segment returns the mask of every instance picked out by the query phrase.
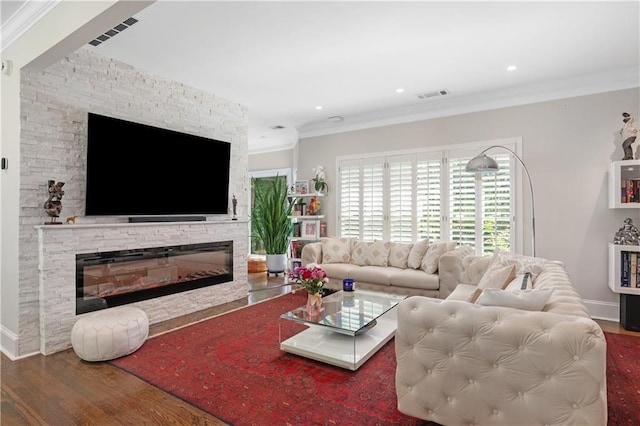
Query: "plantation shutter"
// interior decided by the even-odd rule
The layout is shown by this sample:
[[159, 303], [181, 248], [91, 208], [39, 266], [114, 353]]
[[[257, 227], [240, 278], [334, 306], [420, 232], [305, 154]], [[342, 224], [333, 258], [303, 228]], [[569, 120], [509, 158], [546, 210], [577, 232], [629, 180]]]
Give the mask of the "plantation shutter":
[[509, 154], [491, 154], [491, 157], [496, 160], [499, 166], [499, 171], [495, 173], [482, 175], [482, 198], [483, 202], [482, 207], [483, 218], [482, 231], [482, 250], [483, 254], [493, 253], [496, 248], [509, 250], [512, 245], [511, 238], [512, 234], [511, 230], [513, 206], [512, 204], [511, 177], [512, 161]]
[[389, 170], [389, 235], [387, 239], [394, 242], [405, 243], [409, 243], [413, 242], [413, 235], [415, 212], [414, 202], [415, 196], [414, 192], [415, 188], [414, 183], [416, 180], [414, 173], [415, 169], [415, 156], [396, 156], [388, 158]]
[[384, 192], [383, 188], [384, 172], [384, 161], [381, 159], [372, 159], [363, 161], [362, 170], [362, 204], [361, 239], [364, 241], [384, 240]]
[[457, 240], [459, 245], [469, 245], [475, 248], [476, 236], [476, 231], [481, 223], [480, 220], [481, 217], [476, 198], [476, 190], [475, 175], [464, 170], [467, 163], [474, 155], [470, 154], [467, 155], [449, 158], [449, 234], [448, 239]]
[[441, 177], [442, 169], [442, 156], [440, 152], [435, 153], [421, 153], [417, 155], [416, 174], [416, 234], [416, 240], [427, 239], [432, 242], [441, 240], [442, 195], [442, 181]]
[[339, 166], [340, 201], [339, 204], [339, 235], [345, 237], [360, 238], [360, 208], [361, 204], [360, 195], [361, 169], [360, 171], [360, 161], [344, 162]]

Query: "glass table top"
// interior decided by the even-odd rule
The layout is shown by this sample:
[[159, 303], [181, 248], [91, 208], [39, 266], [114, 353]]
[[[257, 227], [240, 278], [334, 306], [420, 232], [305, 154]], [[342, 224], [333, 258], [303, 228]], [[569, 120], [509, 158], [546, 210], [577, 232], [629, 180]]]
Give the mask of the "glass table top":
[[323, 298], [322, 306], [323, 310], [319, 313], [309, 313], [304, 305], [281, 315], [281, 319], [286, 319], [306, 324], [310, 324], [327, 327], [336, 332], [351, 335], [356, 335], [376, 325], [376, 320], [408, 296], [360, 290], [352, 292], [339, 291]]

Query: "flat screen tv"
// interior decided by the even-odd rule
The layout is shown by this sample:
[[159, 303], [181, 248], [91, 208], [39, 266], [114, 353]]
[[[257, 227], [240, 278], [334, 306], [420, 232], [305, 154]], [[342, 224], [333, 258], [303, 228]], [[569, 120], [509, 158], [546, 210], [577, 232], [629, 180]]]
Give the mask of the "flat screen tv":
[[95, 114], [88, 113], [88, 132], [86, 186], [86, 216], [159, 216], [228, 214], [230, 151], [230, 143]]

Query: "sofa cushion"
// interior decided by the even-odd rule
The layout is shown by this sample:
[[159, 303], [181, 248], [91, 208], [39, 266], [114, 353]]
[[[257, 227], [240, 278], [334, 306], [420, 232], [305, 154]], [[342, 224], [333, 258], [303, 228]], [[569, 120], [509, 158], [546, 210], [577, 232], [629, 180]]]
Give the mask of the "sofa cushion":
[[512, 253], [505, 250], [497, 249], [494, 254], [491, 261], [491, 264], [505, 265], [512, 264], [516, 264], [516, 274], [523, 274], [527, 272], [530, 272], [532, 276], [532, 281], [535, 281], [536, 277], [542, 270], [546, 263], [551, 262], [542, 258], [536, 258]]
[[395, 268], [390, 267], [370, 266], [356, 266], [350, 271], [351, 277], [356, 281], [356, 289], [358, 282], [363, 282], [381, 285], [390, 285], [390, 278]]
[[388, 266], [396, 267], [401, 268], [407, 268], [409, 256], [413, 246], [413, 244], [397, 243], [391, 243], [389, 251]]
[[452, 292], [446, 298], [446, 300], [468, 301], [477, 288], [477, 286], [469, 284], [458, 284]]
[[352, 249], [351, 256], [351, 262], [360, 266], [377, 266], [386, 267], [388, 263], [389, 250], [391, 243], [389, 242], [378, 241], [374, 242], [355, 242]]
[[415, 243], [412, 248], [409, 255], [408, 262], [408, 268], [419, 269], [422, 261], [428, 249], [429, 241], [424, 239]]
[[420, 267], [424, 272], [428, 274], [432, 274], [436, 272], [438, 268], [438, 263], [441, 256], [448, 251], [454, 249], [456, 245], [456, 242], [450, 242], [440, 241], [434, 243], [429, 246], [425, 255], [421, 263]]
[[422, 271], [409, 268], [404, 269], [396, 268], [390, 268], [390, 285], [398, 287], [421, 289], [438, 290], [439, 288], [439, 277], [435, 274], [427, 274]]
[[478, 284], [478, 289], [488, 289], [488, 288], [504, 290], [516, 277], [515, 271], [516, 267], [512, 264], [507, 265], [493, 264], [486, 271]]
[[506, 291], [498, 289], [493, 289], [489, 288], [483, 290], [476, 303], [480, 305], [509, 307], [517, 309], [532, 311], [541, 311], [545, 306], [549, 300], [554, 289], [552, 288], [533, 290], [526, 290]]
[[358, 269], [360, 267], [347, 263], [330, 263], [328, 264], [322, 264], [321, 267], [330, 278], [337, 280], [342, 280], [346, 278], [354, 278], [350, 275], [354, 269]]
[[349, 238], [321, 238], [322, 246], [322, 264], [337, 263], [349, 263], [351, 260], [351, 252], [352, 240]]

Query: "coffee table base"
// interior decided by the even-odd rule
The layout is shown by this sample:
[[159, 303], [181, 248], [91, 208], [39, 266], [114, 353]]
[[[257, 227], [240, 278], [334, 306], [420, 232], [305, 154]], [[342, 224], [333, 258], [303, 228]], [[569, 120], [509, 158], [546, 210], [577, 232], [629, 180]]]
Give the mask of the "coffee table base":
[[354, 371], [361, 367], [364, 363], [393, 337], [397, 328], [396, 313], [395, 307], [377, 319], [377, 324], [372, 328], [360, 334], [353, 336], [338, 333], [321, 326], [312, 325], [307, 329], [280, 343], [280, 349], [286, 352], [312, 359]]

